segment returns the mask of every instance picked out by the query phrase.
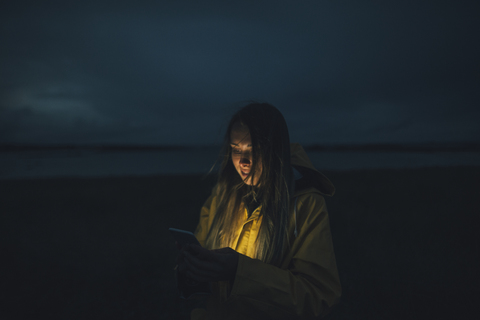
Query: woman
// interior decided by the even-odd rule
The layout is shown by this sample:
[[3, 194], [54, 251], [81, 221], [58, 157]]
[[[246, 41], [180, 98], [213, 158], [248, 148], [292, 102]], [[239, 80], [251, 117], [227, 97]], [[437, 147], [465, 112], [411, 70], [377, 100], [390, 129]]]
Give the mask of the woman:
[[341, 296], [341, 289], [331, 237], [328, 215], [323, 195], [332, 196], [335, 190], [331, 182], [314, 168], [300, 145], [296, 144], [290, 146], [287, 125], [281, 113], [271, 105], [263, 103], [253, 103], [244, 107], [233, 116], [229, 124], [225, 139], [222, 162], [217, 183], [211, 195], [202, 208], [195, 234], [202, 246], [188, 245], [179, 256], [182, 272], [180, 277], [197, 282], [210, 282], [213, 294], [209, 296], [206, 309], [196, 309], [191, 312], [192, 319], [253, 319], [309, 317], [325, 315]]

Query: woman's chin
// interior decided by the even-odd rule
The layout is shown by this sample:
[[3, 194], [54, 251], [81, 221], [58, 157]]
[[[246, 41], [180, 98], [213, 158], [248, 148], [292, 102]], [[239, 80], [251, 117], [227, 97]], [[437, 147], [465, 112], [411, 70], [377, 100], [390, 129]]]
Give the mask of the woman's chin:
[[243, 177], [245, 176], [242, 176], [242, 179], [246, 185], [252, 185], [252, 181], [251, 181], [252, 179], [247, 176]]

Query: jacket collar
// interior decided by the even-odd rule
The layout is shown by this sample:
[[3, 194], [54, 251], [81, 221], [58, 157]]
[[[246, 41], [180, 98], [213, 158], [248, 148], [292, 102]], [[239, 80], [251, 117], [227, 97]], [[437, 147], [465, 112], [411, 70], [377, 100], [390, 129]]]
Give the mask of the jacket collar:
[[292, 164], [295, 181], [295, 188], [294, 197], [303, 194], [303, 193], [316, 192], [326, 196], [333, 196], [335, 192], [335, 188], [331, 181], [314, 167], [302, 146], [297, 143], [293, 143], [290, 145], [291, 153], [291, 164]]

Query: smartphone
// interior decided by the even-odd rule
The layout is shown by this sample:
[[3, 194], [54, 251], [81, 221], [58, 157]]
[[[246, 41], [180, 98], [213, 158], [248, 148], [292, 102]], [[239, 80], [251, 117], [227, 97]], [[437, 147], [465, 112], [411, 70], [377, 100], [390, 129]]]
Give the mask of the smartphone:
[[173, 228], [169, 228], [170, 233], [171, 233], [180, 246], [184, 246], [188, 244], [193, 244], [200, 245], [200, 244], [195, 236], [192, 232], [187, 231]]

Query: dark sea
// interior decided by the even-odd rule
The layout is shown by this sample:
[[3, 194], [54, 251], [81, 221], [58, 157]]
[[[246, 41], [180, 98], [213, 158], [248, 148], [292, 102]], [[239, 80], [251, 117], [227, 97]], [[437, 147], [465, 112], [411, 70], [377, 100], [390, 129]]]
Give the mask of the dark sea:
[[[108, 150], [83, 148], [63, 149], [5, 150], [0, 152], [0, 179], [20, 179], [62, 177], [90, 177], [123, 176], [174, 175], [207, 174], [218, 160], [219, 147], [199, 147], [193, 148], [168, 149]], [[393, 169], [431, 167], [470, 166], [480, 166], [480, 152], [407, 152], [357, 151], [306, 151], [315, 167], [321, 171], [346, 171], [368, 169]]]

